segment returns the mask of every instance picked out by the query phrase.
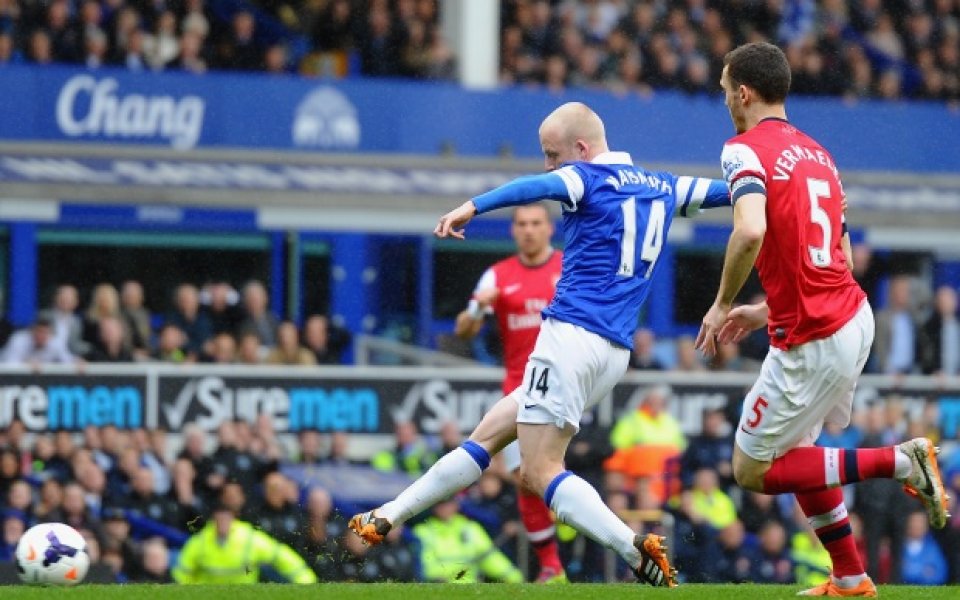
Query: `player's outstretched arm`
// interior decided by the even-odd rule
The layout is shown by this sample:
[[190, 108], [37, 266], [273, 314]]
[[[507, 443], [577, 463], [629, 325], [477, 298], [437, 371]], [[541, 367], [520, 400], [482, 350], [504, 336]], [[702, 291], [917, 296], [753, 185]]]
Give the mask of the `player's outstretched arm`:
[[442, 238], [450, 237], [465, 239], [463, 227], [476, 215], [501, 208], [524, 205], [546, 199], [562, 201], [569, 208], [574, 209], [583, 196], [584, 184], [578, 172], [572, 167], [568, 166], [545, 174], [520, 177], [491, 191], [476, 197], [443, 216], [434, 231], [435, 235]]
[[693, 217], [697, 215], [703, 210], [732, 206], [728, 185], [722, 180], [698, 177], [682, 176], [676, 176], [666, 173], [660, 175], [673, 178], [675, 199], [675, 215], [682, 217]]
[[765, 194], [755, 192], [742, 194], [737, 200], [734, 210], [734, 227], [727, 246], [719, 291], [713, 305], [704, 318], [696, 342], [696, 347], [710, 357], [716, 353], [717, 338], [731, 310], [733, 302], [749, 275], [761, 248], [766, 230]]

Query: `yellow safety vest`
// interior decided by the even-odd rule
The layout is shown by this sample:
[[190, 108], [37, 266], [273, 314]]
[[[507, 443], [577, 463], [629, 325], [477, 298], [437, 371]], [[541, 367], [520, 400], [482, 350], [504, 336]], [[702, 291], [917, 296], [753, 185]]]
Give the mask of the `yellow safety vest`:
[[804, 532], [798, 532], [791, 537], [791, 557], [795, 564], [794, 573], [797, 584], [810, 587], [818, 585], [826, 581], [829, 574], [832, 569], [832, 561], [828, 552], [820, 543], [813, 540], [810, 535]]
[[693, 510], [704, 517], [711, 526], [716, 529], [722, 529], [733, 523], [737, 518], [736, 508], [733, 502], [725, 493], [718, 489], [709, 494], [696, 490], [692, 490], [691, 497]]
[[509, 583], [519, 583], [523, 581], [522, 574], [494, 544], [482, 526], [457, 513], [448, 522], [432, 517], [423, 523], [414, 527], [413, 532], [421, 542], [421, 560], [424, 579], [435, 582], [462, 583], [477, 583], [481, 571], [486, 578]]
[[292, 583], [316, 583], [316, 576], [303, 559], [291, 548], [245, 522], [235, 520], [224, 543], [218, 541], [214, 523], [210, 522], [200, 531], [189, 538], [182, 550], [177, 564], [172, 571], [172, 578], [179, 583], [212, 584], [227, 584], [258, 583], [261, 565], [270, 565], [283, 577]]
[[639, 409], [626, 414], [617, 421], [611, 433], [611, 444], [616, 449], [624, 449], [639, 445], [661, 445], [674, 447], [681, 453], [686, 447], [687, 443], [678, 421], [665, 411], [654, 417], [645, 411]]

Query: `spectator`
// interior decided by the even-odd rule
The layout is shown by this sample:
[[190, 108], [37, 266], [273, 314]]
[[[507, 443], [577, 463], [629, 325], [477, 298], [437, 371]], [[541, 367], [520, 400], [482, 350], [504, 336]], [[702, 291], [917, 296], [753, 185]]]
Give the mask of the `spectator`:
[[32, 491], [30, 485], [26, 480], [18, 479], [11, 484], [7, 497], [6, 506], [23, 514], [27, 523], [32, 525], [34, 523]]
[[723, 410], [718, 409], [704, 411], [701, 434], [691, 440], [681, 459], [681, 472], [684, 479], [684, 485], [689, 486], [692, 482], [693, 474], [700, 469], [707, 468], [714, 470], [720, 478], [721, 487], [725, 489], [733, 485], [732, 456], [733, 442], [730, 424], [726, 420]]
[[155, 360], [176, 364], [191, 363], [195, 361], [195, 356], [189, 352], [188, 339], [182, 330], [175, 323], [169, 322], [162, 326], [158, 334], [157, 348], [154, 352], [152, 356]]
[[[89, 509], [97, 513], [101, 510], [106, 490], [106, 477], [105, 472], [92, 462], [81, 467], [77, 472], [77, 479], [84, 492], [84, 505]], [[65, 491], [65, 503], [66, 501], [66, 489]]]
[[399, 471], [415, 478], [427, 470], [438, 458], [435, 451], [419, 433], [414, 423], [409, 421], [397, 422], [395, 428], [396, 445], [394, 451], [386, 450], [376, 453], [371, 460], [371, 465], [375, 468], [382, 471]]
[[196, 287], [190, 284], [182, 284], [176, 288], [175, 297], [175, 312], [168, 318], [168, 322], [178, 327], [187, 336], [187, 354], [195, 359], [200, 355], [203, 345], [212, 334], [213, 330], [209, 316], [200, 310], [199, 292]]
[[144, 33], [141, 29], [137, 28], [129, 32], [124, 51], [121, 58], [121, 65], [131, 72], [138, 72], [147, 70], [148, 65], [144, 51]]
[[257, 525], [265, 532], [281, 542], [296, 548], [303, 545], [302, 538], [305, 526], [304, 517], [296, 503], [298, 491], [296, 485], [279, 472], [274, 472], [267, 475], [264, 480], [263, 489], [264, 500], [262, 506], [257, 511]]
[[203, 37], [195, 31], [185, 30], [179, 41], [179, 53], [176, 59], [171, 65], [173, 69], [180, 70], [195, 74], [203, 74], [207, 72], [208, 68], [207, 62], [203, 55]]
[[[900, 567], [904, 541], [905, 525], [902, 515], [911, 512], [913, 507], [911, 499], [905, 495], [897, 482], [890, 480], [872, 480], [858, 483], [855, 505], [855, 510], [869, 526], [864, 528], [864, 535], [867, 552], [865, 565], [869, 573], [880, 573], [883, 553], [889, 551], [891, 582], [900, 582]], [[883, 405], [877, 405], [868, 411], [864, 433], [864, 438], [861, 447], [879, 447], [902, 441], [901, 436], [884, 421], [885, 416]], [[891, 419], [897, 419], [901, 417], [891, 412]]]
[[142, 564], [137, 578], [132, 581], [139, 583], [160, 584], [173, 583], [170, 573], [170, 551], [162, 538], [153, 537], [142, 544]]
[[106, 65], [108, 58], [108, 42], [106, 34], [97, 28], [86, 32], [84, 38], [84, 56], [83, 63], [87, 69], [94, 70], [101, 68]]
[[66, 349], [66, 340], [53, 337], [52, 324], [48, 317], [39, 316], [29, 330], [18, 331], [11, 336], [2, 352], [2, 363], [8, 365], [29, 365], [35, 368], [43, 364], [73, 364], [78, 360]]
[[134, 362], [134, 356], [127, 347], [124, 340], [125, 332], [123, 322], [117, 317], [104, 317], [99, 320], [99, 335], [93, 347], [84, 358], [88, 361], [96, 363], [100, 362], [119, 363]]
[[242, 299], [244, 318], [240, 326], [240, 330], [250, 330], [256, 332], [262, 344], [269, 347], [276, 346], [278, 342], [277, 333], [279, 322], [277, 318], [268, 308], [268, 298], [267, 291], [261, 282], [251, 281], [246, 284], [243, 289]]
[[62, 510], [63, 496], [63, 488], [61, 483], [55, 479], [51, 478], [43, 481], [40, 489], [39, 502], [35, 504], [34, 515], [38, 522], [62, 522], [65, 518]]
[[914, 368], [916, 355], [917, 331], [911, 300], [911, 277], [900, 275], [890, 279], [888, 304], [886, 308], [878, 312], [876, 318], [876, 336], [873, 348], [873, 354], [879, 362], [880, 371], [889, 374], [903, 374], [911, 372]]
[[382, 5], [375, 5], [368, 11], [366, 25], [360, 38], [359, 48], [360, 52], [362, 74], [370, 76], [394, 76], [399, 74], [398, 58], [400, 54], [399, 49], [399, 36], [394, 27], [389, 10]]
[[95, 517], [93, 512], [87, 507], [84, 488], [78, 483], [71, 482], [66, 484], [63, 488], [62, 517], [63, 522], [78, 530], [89, 530], [93, 532], [99, 537], [103, 538], [103, 533], [99, 519]]
[[268, 47], [264, 55], [263, 63], [263, 69], [267, 74], [281, 75], [289, 73], [288, 54], [286, 46], [282, 44], [274, 44]]
[[304, 345], [315, 355], [317, 364], [340, 364], [342, 353], [351, 341], [350, 333], [344, 329], [331, 323], [326, 316], [314, 315], [308, 318], [304, 325], [303, 337]]
[[[90, 346], [89, 352], [94, 349], [103, 350], [103, 343], [101, 339], [101, 331], [100, 324], [103, 319], [108, 318], [121, 319], [120, 301], [118, 291], [110, 284], [104, 283], [96, 286], [91, 294], [91, 299], [87, 310], [84, 316], [82, 337]], [[123, 330], [123, 340], [129, 341], [129, 332]]]
[[641, 370], [664, 370], [664, 366], [654, 354], [655, 344], [655, 338], [654, 334], [651, 330], [644, 328], [639, 328], [634, 335], [634, 348], [630, 362], [632, 367]]
[[711, 580], [719, 582], [745, 583], [750, 581], [749, 577], [752, 566], [756, 560], [756, 551], [755, 544], [748, 540], [742, 521], [736, 520], [719, 531], [717, 538], [719, 549], [716, 557], [706, 565]]
[[67, 0], [53, 0], [47, 10], [46, 29], [49, 34], [52, 45], [53, 58], [58, 62], [72, 63], [77, 62], [82, 54], [81, 50], [82, 38], [81, 33], [70, 24], [70, 8]]
[[224, 332], [215, 335], [205, 346], [207, 354], [204, 357], [204, 362], [219, 364], [230, 364], [235, 362], [237, 355], [236, 342], [234, 336], [228, 333]]
[[930, 533], [925, 513], [919, 512], [913, 512], [907, 518], [906, 533], [902, 559], [903, 571], [902, 583], [916, 585], [942, 585], [948, 582], [948, 565], [943, 553]]
[[300, 345], [298, 331], [296, 325], [289, 321], [282, 321], [277, 330], [277, 346], [271, 350], [266, 359], [266, 364], [307, 366], [316, 364], [316, 357], [312, 352]]
[[148, 467], [140, 467], [135, 473], [132, 479], [130, 494], [123, 505], [126, 509], [134, 513], [170, 527], [178, 527], [181, 521], [176, 504], [164, 496], [157, 493], [154, 488], [154, 478], [153, 473]]
[[509, 583], [519, 583], [523, 581], [522, 573], [494, 545], [491, 539], [480, 525], [459, 513], [459, 504], [457, 500], [452, 499], [436, 504], [430, 518], [412, 529], [421, 544], [421, 561], [424, 579], [428, 581], [450, 583], [455, 582], [476, 583], [482, 578]]
[[336, 579], [342, 551], [339, 542], [340, 536], [347, 532], [345, 524], [341, 520], [331, 519], [333, 503], [329, 493], [321, 488], [312, 488], [307, 495], [306, 507], [307, 511], [306, 524], [298, 549], [301, 555], [307, 557], [308, 564], [314, 571], [320, 581], [332, 581]]
[[298, 450], [298, 454], [295, 458], [296, 464], [313, 465], [320, 464], [323, 460], [323, 453], [322, 449], [323, 441], [321, 434], [315, 430], [302, 430], [297, 435], [298, 442], [296, 446]]
[[960, 327], [957, 316], [957, 291], [949, 286], [941, 286], [936, 292], [934, 313], [930, 316], [921, 329], [919, 348], [921, 369], [925, 374], [956, 375], [960, 372]]
[[652, 492], [661, 502], [670, 496], [673, 473], [668, 473], [669, 465], [673, 465], [688, 444], [677, 420], [665, 410], [667, 398], [671, 392], [666, 386], [648, 389], [637, 407], [629, 409], [618, 419], [610, 435], [610, 442], [616, 452], [605, 463], [605, 469], [623, 473], [630, 477], [652, 478]]
[[15, 481], [19, 480], [22, 475], [22, 471], [19, 459], [15, 446], [0, 446], [0, 502], [8, 496], [10, 488]]
[[695, 341], [693, 337], [687, 335], [678, 337], [676, 341], [677, 363], [674, 370], [685, 372], [693, 372], [704, 371], [705, 369], [700, 359], [700, 355], [695, 346]]
[[759, 555], [752, 565], [750, 579], [751, 583], [771, 583], [782, 584], [794, 582], [793, 565], [786, 544], [786, 531], [780, 523], [774, 521], [766, 524], [759, 533]]
[[20, 539], [26, 530], [26, 516], [18, 511], [11, 509], [2, 510], [2, 539], [0, 539], [0, 562], [7, 563], [13, 562], [15, 558], [16, 549]]
[[176, 17], [172, 11], [166, 9], [158, 17], [154, 33], [145, 35], [144, 42], [144, 52], [147, 62], [153, 70], [163, 70], [177, 58], [180, 50], [180, 45], [177, 36], [177, 26]]
[[236, 306], [238, 298], [237, 292], [226, 282], [213, 282], [204, 288], [200, 295], [202, 303], [205, 297], [205, 305], [204, 309], [210, 323], [211, 331], [213, 335], [224, 333], [234, 334], [242, 318], [241, 310]]
[[346, 432], [340, 431], [334, 431], [330, 437], [330, 447], [328, 455], [324, 458], [324, 464], [333, 465], [344, 465], [367, 464], [363, 461], [358, 461], [352, 460], [349, 456], [349, 436]]
[[141, 357], [145, 357], [149, 350], [152, 336], [151, 315], [144, 303], [144, 291], [139, 281], [129, 280], [122, 284], [120, 293], [121, 315], [125, 328], [129, 336], [131, 350]]
[[44, 65], [54, 63], [52, 44], [49, 34], [45, 31], [41, 29], [36, 29], [30, 36], [28, 56], [30, 62], [37, 65]]
[[267, 472], [275, 470], [272, 465], [257, 458], [248, 450], [247, 441], [238, 432], [242, 430], [242, 426], [238, 423], [224, 421], [218, 431], [218, 437], [219, 445], [212, 458], [212, 473], [221, 479], [220, 485], [210, 485], [215, 489], [227, 482], [238, 482], [243, 490], [252, 490]]
[[243, 521], [238, 520], [235, 513], [229, 508], [221, 504], [214, 509], [212, 517], [204, 527], [187, 541], [172, 572], [173, 579], [179, 583], [240, 584], [250, 584], [259, 582], [261, 566], [271, 565], [281, 577], [293, 583], [316, 583], [317, 577], [300, 556], [289, 547]]
[[713, 528], [717, 530], [723, 529], [737, 520], [736, 509], [732, 501], [718, 486], [718, 477], [716, 471], [710, 468], [702, 468], [694, 473], [692, 486], [690, 490], [684, 493], [681, 500], [681, 506], [694, 523], [706, 522]]
[[82, 340], [83, 323], [76, 313], [79, 303], [79, 295], [75, 286], [69, 285], [61, 285], [56, 289], [52, 308], [45, 314], [51, 319], [54, 337], [61, 340], [68, 350], [75, 355], [84, 355], [89, 349], [88, 344]]
[[[240, 341], [237, 353], [237, 362], [243, 364], [252, 365], [263, 364], [263, 352], [264, 348], [257, 333], [251, 330], [247, 330], [242, 333], [240, 337]], [[276, 349], [270, 352], [276, 351]]]
[[130, 577], [138, 577], [137, 565], [139, 564], [140, 549], [138, 544], [131, 536], [131, 526], [124, 511], [119, 508], [108, 508], [103, 511], [103, 529], [104, 533], [102, 555], [104, 561], [110, 564], [119, 582], [124, 582]]
[[0, 65], [7, 65], [22, 64], [24, 60], [23, 54], [16, 46], [12, 35], [7, 31], [0, 30]]
[[219, 45], [219, 66], [225, 69], [247, 71], [255, 70], [261, 67], [263, 58], [263, 51], [256, 39], [256, 22], [252, 13], [245, 10], [241, 10], [234, 14], [232, 21], [231, 33]]

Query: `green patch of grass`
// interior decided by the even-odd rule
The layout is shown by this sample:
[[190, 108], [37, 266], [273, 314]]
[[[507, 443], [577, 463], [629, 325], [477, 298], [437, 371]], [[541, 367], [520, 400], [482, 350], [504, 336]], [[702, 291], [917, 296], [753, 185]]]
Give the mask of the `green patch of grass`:
[[[52, 598], [68, 598], [74, 600], [316, 600], [324, 599], [365, 600], [418, 600], [426, 598], [440, 598], [444, 600], [478, 599], [543, 600], [617, 600], [636, 597], [678, 600], [758, 600], [793, 597], [800, 587], [765, 585], [687, 585], [672, 589], [655, 589], [640, 585], [618, 584], [581, 584], [562, 586], [551, 586], [491, 584], [471, 585], [412, 584], [349, 584], [332, 583], [313, 586], [273, 585], [223, 586], [83, 585], [74, 588], [0, 587], [0, 597], [21, 600], [46, 600]], [[948, 587], [881, 586], [879, 597], [891, 600], [952, 600], [960, 596], [960, 588]]]

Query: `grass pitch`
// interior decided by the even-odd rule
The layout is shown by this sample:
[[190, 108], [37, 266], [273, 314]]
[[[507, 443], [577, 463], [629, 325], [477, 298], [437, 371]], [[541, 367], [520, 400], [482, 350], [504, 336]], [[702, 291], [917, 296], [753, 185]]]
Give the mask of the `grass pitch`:
[[[609, 600], [625, 598], [650, 598], [678, 600], [740, 600], [790, 598], [799, 590], [799, 586], [751, 585], [687, 585], [672, 589], [651, 588], [646, 586], [625, 584], [579, 584], [563, 586], [551, 586], [491, 584], [467, 585], [416, 584], [346, 584], [332, 583], [304, 586], [268, 584], [241, 586], [82, 585], [75, 588], [48, 588], [17, 586], [0, 587], [0, 597], [21, 600], [47, 600], [53, 598], [78, 600], [327, 600], [416, 600], [432, 598], [447, 600], [473, 599], [550, 600]], [[960, 596], [960, 587], [880, 586], [879, 597], [891, 600], [954, 600]]]

